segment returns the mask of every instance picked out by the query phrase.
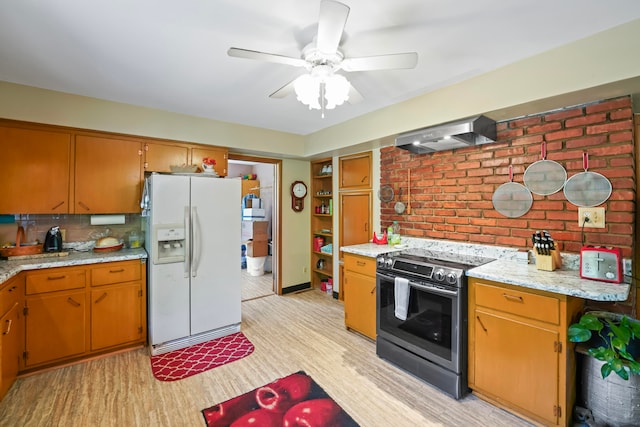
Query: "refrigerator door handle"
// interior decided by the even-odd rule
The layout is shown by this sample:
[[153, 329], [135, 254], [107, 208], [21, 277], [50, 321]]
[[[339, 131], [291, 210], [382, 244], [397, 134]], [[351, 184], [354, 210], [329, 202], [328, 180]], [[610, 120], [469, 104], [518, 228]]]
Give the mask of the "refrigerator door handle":
[[200, 260], [200, 252], [201, 238], [199, 230], [199, 218], [196, 206], [192, 206], [192, 215], [191, 219], [192, 225], [192, 238], [193, 244], [191, 268], [191, 276], [196, 278]]
[[189, 210], [189, 206], [184, 206], [184, 212], [185, 240], [185, 249], [184, 272], [184, 278], [189, 278], [190, 270], [192, 262], [191, 257], [191, 232], [190, 234], [191, 227], [190, 214]]

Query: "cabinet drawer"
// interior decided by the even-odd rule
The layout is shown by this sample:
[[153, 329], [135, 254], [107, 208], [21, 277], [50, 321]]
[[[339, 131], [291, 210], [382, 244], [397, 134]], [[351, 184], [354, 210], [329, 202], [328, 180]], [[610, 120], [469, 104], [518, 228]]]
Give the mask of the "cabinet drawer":
[[84, 288], [86, 283], [86, 269], [72, 269], [62, 268], [60, 269], [49, 269], [40, 271], [37, 273], [28, 273], [26, 280], [26, 293], [27, 295], [65, 290]]
[[376, 259], [372, 258], [348, 254], [345, 254], [344, 259], [344, 266], [346, 270], [348, 270], [373, 277], [375, 277], [376, 273]]
[[91, 285], [96, 286], [140, 280], [141, 276], [141, 265], [139, 261], [130, 261], [124, 262], [110, 263], [100, 267], [96, 267], [92, 269]]
[[476, 284], [475, 295], [475, 299], [476, 305], [486, 307], [521, 316], [553, 324], [559, 324], [560, 318], [560, 300], [553, 298], [510, 289], [481, 284]]
[[20, 302], [21, 293], [22, 289], [20, 285], [20, 280], [24, 280], [19, 276], [8, 280], [8, 281], [3, 284], [0, 284], [0, 318], [11, 309], [15, 303]]

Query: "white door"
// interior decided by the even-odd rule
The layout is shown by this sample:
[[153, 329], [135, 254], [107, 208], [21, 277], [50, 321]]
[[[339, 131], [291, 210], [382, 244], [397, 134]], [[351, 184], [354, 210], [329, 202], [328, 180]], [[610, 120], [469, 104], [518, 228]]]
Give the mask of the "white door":
[[[190, 319], [189, 284], [187, 264], [183, 262], [157, 264], [153, 263], [153, 254], [150, 252], [148, 285], [149, 311], [149, 336], [151, 346], [185, 337], [190, 336]], [[185, 216], [189, 206], [189, 178], [185, 176], [153, 175], [151, 179], [150, 193], [151, 211], [150, 223], [152, 236], [158, 225], [181, 224], [186, 227]], [[147, 246], [152, 253], [156, 248]]]
[[191, 333], [196, 334], [241, 323], [241, 300], [240, 265], [239, 260], [241, 244], [240, 240], [241, 220], [240, 201], [241, 195], [241, 180], [204, 177], [191, 177], [191, 199], [193, 230], [193, 261], [191, 271]]

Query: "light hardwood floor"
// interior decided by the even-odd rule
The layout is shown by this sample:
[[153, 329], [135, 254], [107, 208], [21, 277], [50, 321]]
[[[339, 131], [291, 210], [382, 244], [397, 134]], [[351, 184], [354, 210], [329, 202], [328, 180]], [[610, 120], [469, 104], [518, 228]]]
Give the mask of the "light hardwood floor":
[[311, 290], [302, 293], [253, 299], [243, 303], [242, 330], [255, 346], [255, 351], [244, 359], [177, 382], [159, 382], [152, 376], [147, 349], [139, 349], [19, 379], [0, 404], [0, 426], [205, 426], [200, 410], [299, 370], [307, 371], [362, 427], [469, 426], [514, 427], [532, 425], [473, 396], [457, 401], [377, 357], [374, 342], [344, 328], [342, 303], [319, 291]]
[[274, 293], [273, 288], [273, 277], [272, 273], [266, 273], [260, 276], [251, 276], [246, 269], [241, 269], [241, 284], [242, 282], [241, 297], [243, 302], [249, 300], [275, 294]]

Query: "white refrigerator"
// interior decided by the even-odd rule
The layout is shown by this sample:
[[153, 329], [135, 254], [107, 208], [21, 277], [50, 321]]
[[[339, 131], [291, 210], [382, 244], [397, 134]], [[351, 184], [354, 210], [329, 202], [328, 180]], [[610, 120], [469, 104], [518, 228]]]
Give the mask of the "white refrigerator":
[[151, 354], [156, 355], [207, 341], [240, 331], [241, 313], [241, 285], [239, 256], [241, 249], [241, 180], [216, 178], [200, 174], [168, 175], [153, 174], [147, 178], [145, 185], [148, 206], [145, 245], [149, 256], [148, 267], [148, 326]]

